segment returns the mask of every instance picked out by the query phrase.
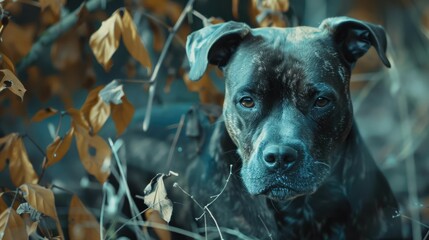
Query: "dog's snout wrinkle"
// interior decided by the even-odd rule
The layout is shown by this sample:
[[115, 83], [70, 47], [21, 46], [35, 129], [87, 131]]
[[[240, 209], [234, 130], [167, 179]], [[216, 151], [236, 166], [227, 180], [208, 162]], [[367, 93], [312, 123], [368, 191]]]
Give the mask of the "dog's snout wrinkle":
[[271, 145], [266, 147], [263, 151], [263, 159], [266, 165], [270, 168], [275, 169], [284, 167], [287, 170], [291, 168], [297, 160], [298, 158], [298, 151], [293, 148], [289, 146]]

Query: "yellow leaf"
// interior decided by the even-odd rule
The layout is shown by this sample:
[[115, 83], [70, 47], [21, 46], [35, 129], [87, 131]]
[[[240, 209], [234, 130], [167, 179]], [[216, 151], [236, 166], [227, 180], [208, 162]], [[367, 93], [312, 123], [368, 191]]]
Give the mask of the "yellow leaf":
[[102, 127], [107, 120], [110, 114], [110, 105], [103, 101], [99, 94], [100, 90], [103, 89], [103, 86], [100, 86], [92, 90], [91, 90], [81, 109], [84, 117], [88, 122], [92, 129], [92, 133], [97, 133]]
[[115, 11], [107, 20], [103, 21], [99, 29], [91, 35], [89, 42], [91, 48], [98, 62], [103, 66], [106, 71], [109, 70], [112, 64], [111, 62], [111, 58], [118, 47], [122, 30], [122, 22], [121, 17], [119, 11]]
[[64, 4], [65, 6], [66, 1], [64, 0], [39, 0], [41, 9], [43, 11], [48, 8], [50, 8], [55, 16], [60, 16], [61, 10], [61, 8]]
[[122, 35], [124, 43], [127, 49], [131, 56], [139, 62], [142, 66], [146, 67], [149, 73], [151, 70], [152, 66], [149, 55], [140, 38], [137, 32], [136, 27], [133, 21], [131, 16], [127, 10], [124, 10], [122, 20], [122, 24], [123, 28]]
[[10, 158], [11, 156], [12, 150], [16, 140], [18, 139], [18, 135], [17, 133], [13, 133], [1, 138], [0, 139], [0, 170], [1, 172], [4, 168], [6, 163], [6, 160]]
[[9, 163], [9, 169], [10, 175], [12, 182], [15, 186], [19, 186], [25, 183], [35, 183], [38, 181], [38, 177], [28, 157], [27, 152], [25, 148], [23, 143], [22, 138], [18, 138], [14, 143], [12, 147], [12, 150]]
[[24, 240], [28, 239], [28, 237], [26, 233], [26, 228], [24, 222], [21, 217], [17, 214], [13, 208], [8, 208], [7, 210], [3, 211], [0, 215], [0, 239], [4, 239], [6, 240], [10, 239], [17, 240]]
[[199, 81], [191, 81], [186, 73], [183, 78], [186, 85], [189, 91], [193, 92], [197, 92], [199, 94], [200, 100], [203, 103], [208, 104], [206, 103], [216, 104], [222, 107], [224, 95], [216, 88], [211, 79], [209, 74], [209, 70], [205, 72], [205, 73]]
[[107, 143], [100, 136], [96, 135], [92, 136], [84, 129], [80, 127], [76, 127], [75, 132], [76, 142], [79, 155], [81, 161], [83, 165], [87, 172], [96, 177], [96, 178], [100, 183], [104, 183], [107, 179], [110, 174], [111, 156], [111, 151]]
[[86, 121], [82, 112], [82, 111], [72, 108], [71, 108], [67, 110], [67, 112], [71, 117], [74, 123], [75, 123], [88, 130], [89, 130], [89, 125], [87, 121]]
[[51, 116], [55, 115], [58, 111], [58, 110], [49, 107], [49, 108], [42, 109], [37, 112], [32, 118], [31, 121], [36, 122], [42, 121], [43, 120]]
[[55, 205], [55, 201], [53, 192], [51, 190], [36, 184], [24, 184], [19, 187], [23, 194], [24, 198], [28, 203], [32, 207], [38, 211], [52, 218], [56, 221], [57, 229], [62, 239], [64, 239], [62, 230], [61, 225], [59, 222]]
[[4, 70], [0, 70], [4, 75], [0, 81], [0, 92], [7, 88], [8, 89], [18, 96], [23, 100], [23, 97], [26, 91], [26, 90], [22, 84], [14, 74], [11, 70], [7, 69], [2, 69]]
[[71, 144], [74, 131], [74, 127], [71, 127], [70, 129], [64, 137], [64, 138], [57, 137], [54, 142], [50, 144], [47, 148], [46, 152], [47, 160], [46, 167], [48, 167], [56, 163], [62, 159], [65, 155], [69, 149]]
[[134, 114], [135, 111], [133, 106], [128, 100], [125, 95], [121, 98], [122, 100], [122, 104], [111, 104], [112, 115], [112, 119], [114, 122], [115, 126], [117, 130], [117, 135], [121, 135], [125, 130], [130, 123]]
[[166, 227], [168, 227], [168, 223], [163, 219], [158, 211], [152, 209], [148, 209], [145, 213], [146, 218], [147, 220], [148, 226], [151, 226], [152, 222], [153, 223], [157, 224], [153, 227], [153, 229], [157, 236], [160, 240], [172, 240], [170, 231], [157, 227], [157, 225], [166, 225]]
[[76, 195], [73, 195], [70, 205], [68, 217], [69, 228], [69, 237], [71, 240], [90, 239], [100, 239], [100, 225], [96, 219], [91, 213], [84, 205]]

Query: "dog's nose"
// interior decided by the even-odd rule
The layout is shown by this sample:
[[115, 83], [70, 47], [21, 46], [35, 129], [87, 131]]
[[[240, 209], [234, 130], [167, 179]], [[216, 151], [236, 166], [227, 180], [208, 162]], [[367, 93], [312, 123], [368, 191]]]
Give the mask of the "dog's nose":
[[296, 161], [298, 157], [298, 152], [293, 148], [288, 146], [284, 146], [273, 145], [266, 147], [263, 151], [263, 159], [266, 165], [270, 168], [278, 168], [285, 167], [286, 169], [290, 169], [294, 164]]

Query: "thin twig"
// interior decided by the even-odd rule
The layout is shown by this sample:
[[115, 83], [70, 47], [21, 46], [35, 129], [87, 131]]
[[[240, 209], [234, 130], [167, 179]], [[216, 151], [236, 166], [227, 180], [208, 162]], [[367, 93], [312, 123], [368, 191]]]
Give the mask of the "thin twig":
[[[123, 182], [120, 184], [124, 186], [128, 201], [130, 206], [130, 210], [133, 215], [137, 215], [137, 217], [139, 221], [143, 221], [142, 217], [139, 215], [138, 214], [139, 212], [137, 207], [135, 203], [132, 198], [131, 193], [129, 189], [124, 171], [120, 160], [115, 148], [114, 149], [114, 144], [111, 138], [109, 138], [108, 141], [115, 159], [118, 166], [119, 171]], [[141, 231], [137, 228], [136, 230], [135, 228], [136, 234], [138, 237], [139, 235], [139, 231]]]
[[104, 234], [103, 230], [104, 220], [104, 212], [107, 192], [106, 191], [106, 183], [104, 183], [103, 186], [102, 191], [103, 189], [103, 196], [101, 209], [100, 218], [100, 230], [99, 228], [100, 234], [100, 240], [104, 240]]
[[219, 235], [221, 239], [222, 240], [224, 239], [218, 224], [215, 218], [212, 213], [209, 209], [210, 208], [205, 207], [205, 209], [209, 214], [214, 222], [218, 231]]
[[177, 129], [171, 146], [169, 152], [167, 160], [167, 164], [166, 165], [169, 170], [171, 168], [171, 164], [174, 152], [177, 145], [178, 140], [184, 125], [185, 118], [185, 114], [182, 114], [181, 118], [180, 119], [179, 124]]
[[265, 229], [267, 232], [269, 239], [271, 239], [272, 240], [272, 238], [273, 240], [272, 235], [268, 228], [263, 220], [259, 214], [258, 217], [263, 225]]
[[193, 4], [195, 0], [189, 0], [169, 35], [166, 41], [159, 58], [157, 63], [154, 68], [154, 70], [149, 81], [150, 84], [148, 100], [144, 121], [142, 126], [144, 131], [147, 131], [148, 127], [149, 127], [152, 110], [153, 102], [155, 94], [157, 83], [156, 79], [157, 79], [160, 68], [164, 60], [167, 55], [168, 50], [173, 40], [175, 35], [178, 31], [182, 24], [187, 14], [192, 10]]

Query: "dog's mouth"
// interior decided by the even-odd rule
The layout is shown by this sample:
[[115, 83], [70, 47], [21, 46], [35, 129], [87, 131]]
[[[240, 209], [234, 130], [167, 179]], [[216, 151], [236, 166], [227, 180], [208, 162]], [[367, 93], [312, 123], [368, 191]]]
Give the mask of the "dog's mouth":
[[282, 186], [274, 185], [276, 186], [272, 186], [268, 187], [259, 194], [264, 195], [273, 200], [280, 201], [290, 200], [297, 197], [305, 195], [310, 194], [315, 191], [307, 192], [305, 192], [299, 191], [291, 187], [287, 186]]

